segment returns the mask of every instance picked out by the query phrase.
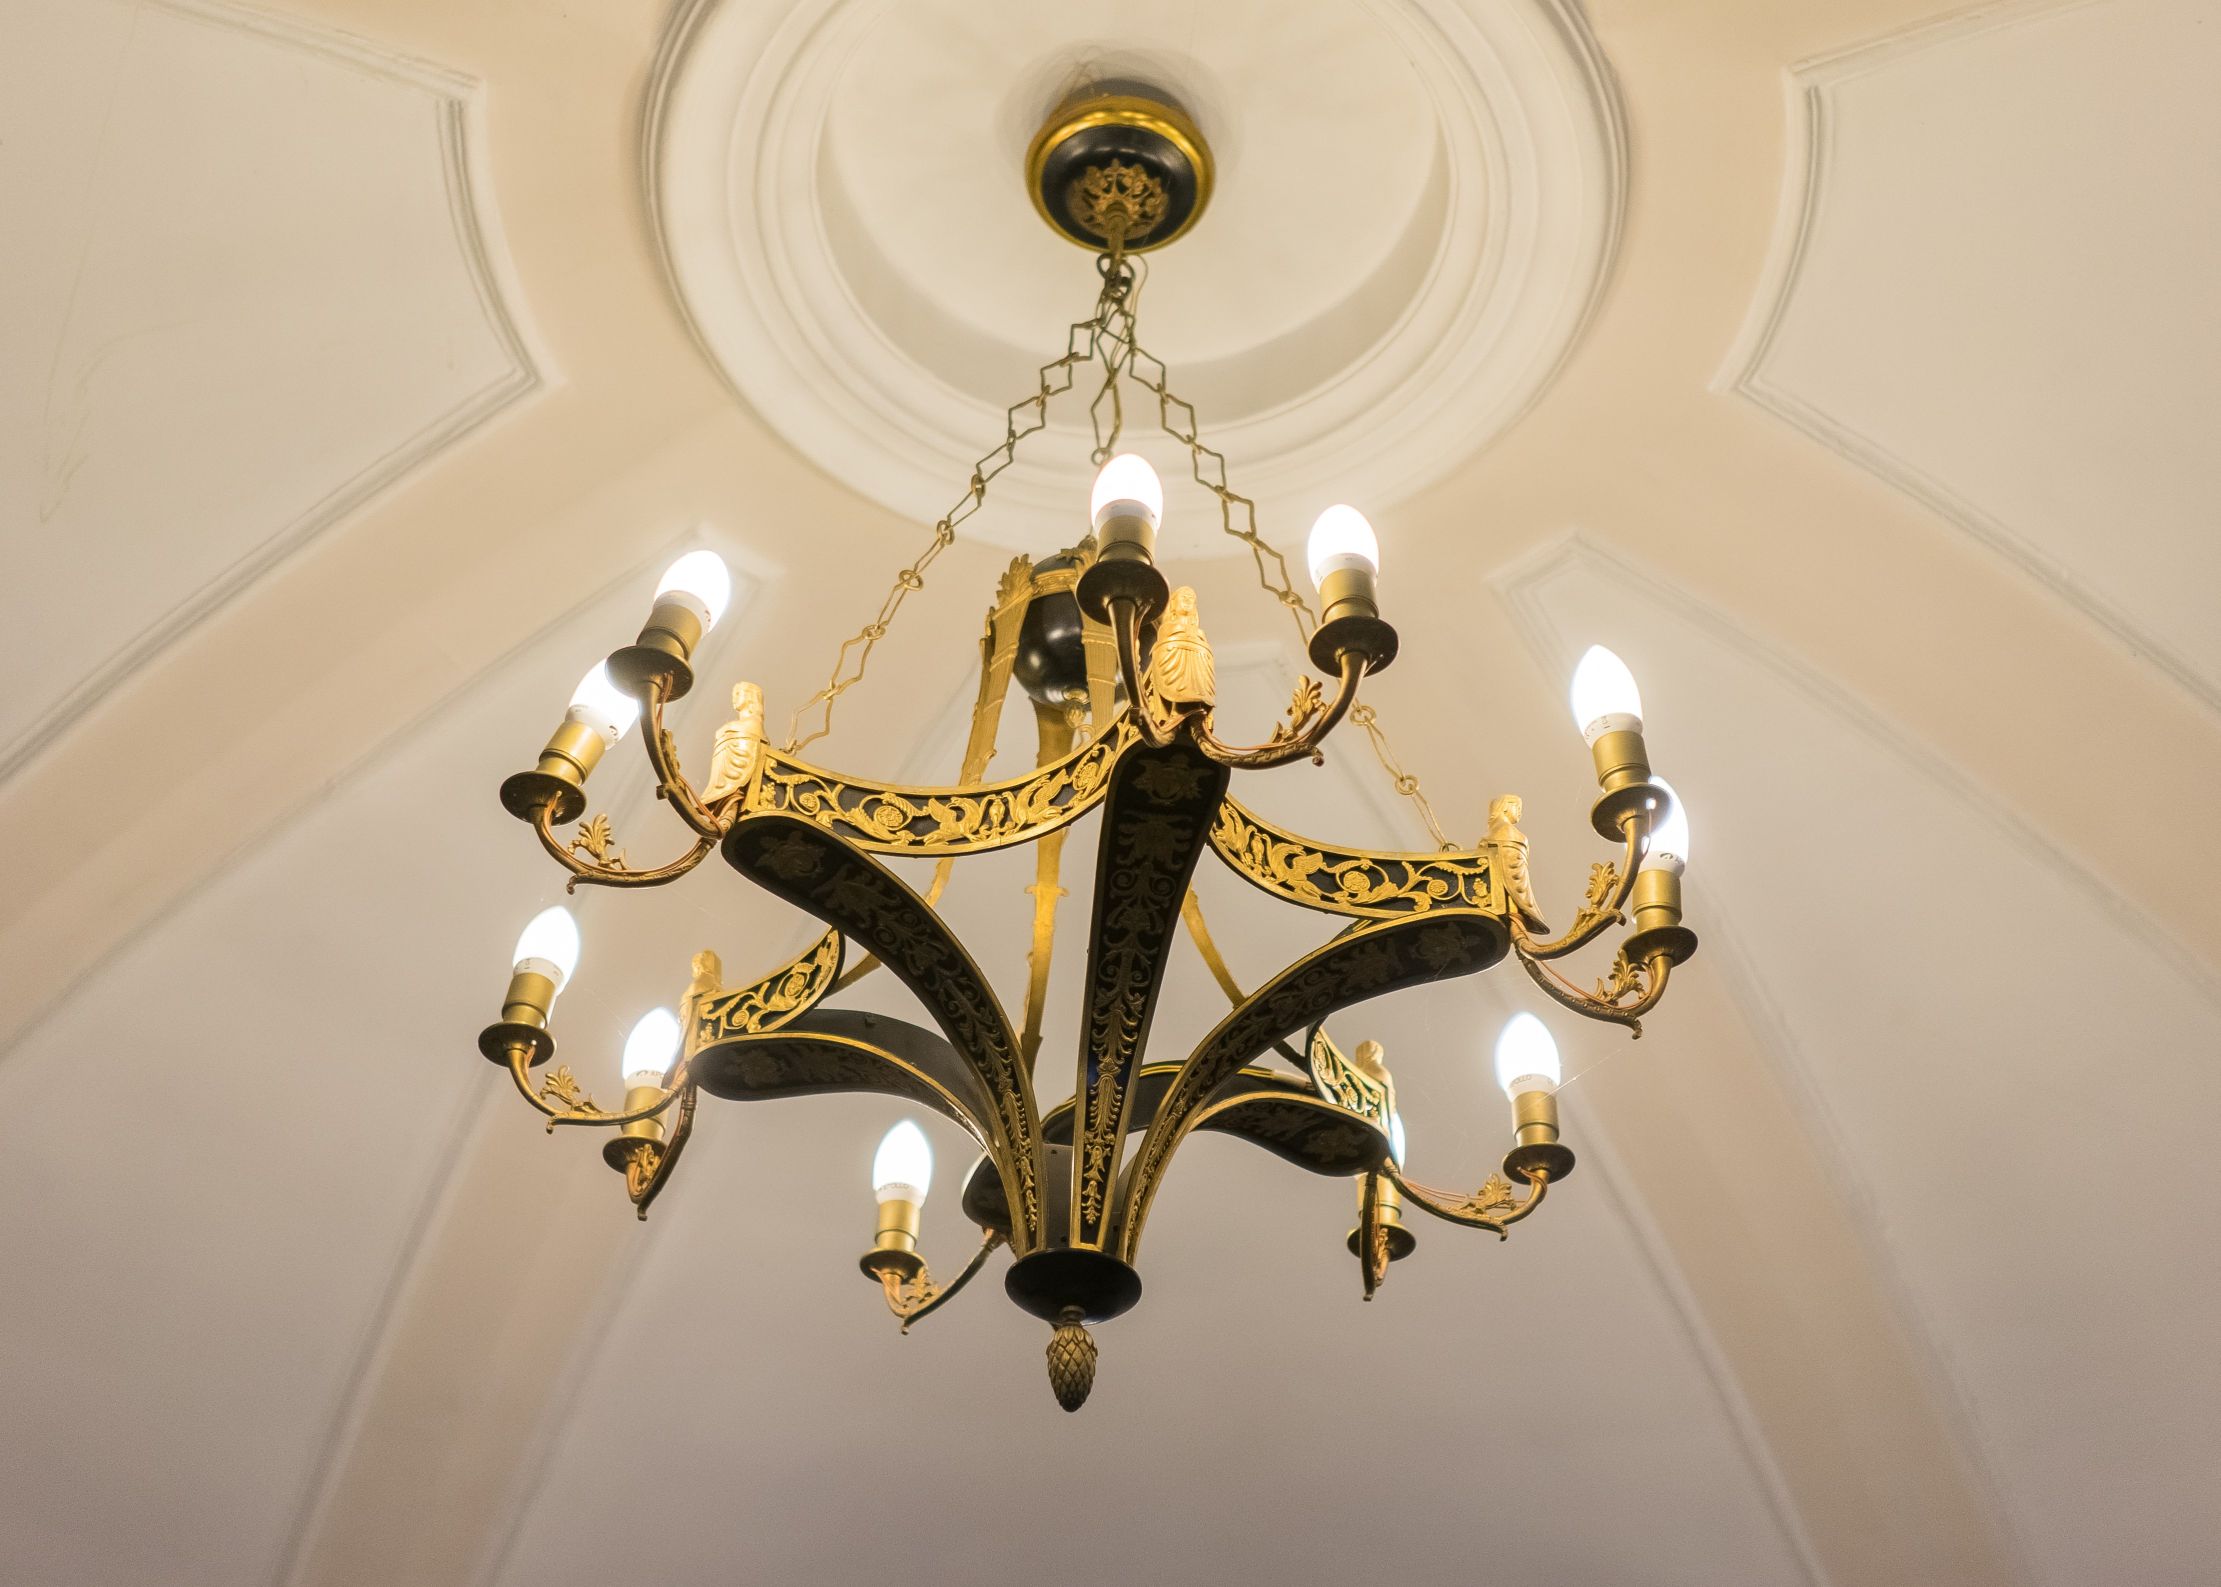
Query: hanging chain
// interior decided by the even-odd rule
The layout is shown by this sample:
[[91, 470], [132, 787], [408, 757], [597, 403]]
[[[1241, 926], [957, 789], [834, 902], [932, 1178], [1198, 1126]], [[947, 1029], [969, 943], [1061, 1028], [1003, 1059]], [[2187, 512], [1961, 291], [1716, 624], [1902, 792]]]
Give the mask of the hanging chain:
[[[975, 463], [966, 492], [934, 526], [930, 542], [913, 563], [899, 573], [875, 617], [840, 647], [828, 683], [796, 709], [783, 752], [792, 754], [830, 732], [833, 709], [838, 698], [862, 679], [874, 647], [884, 636], [907, 596], [923, 587], [925, 571], [955, 539], [957, 527], [981, 508], [990, 482], [1013, 462], [1019, 443], [1044, 428], [1049, 400], [1071, 389], [1076, 368], [1101, 358], [1100, 344], [1108, 326], [1112, 303], [1125, 291], [1118, 272], [1108, 271], [1092, 318], [1069, 326], [1066, 354], [1040, 367], [1037, 392], [1006, 409], [1006, 435], [1001, 443]], [[805, 720], [815, 710], [817, 723], [805, 734]]]
[[[1317, 622], [1307, 602], [1295, 587], [1285, 558], [1257, 529], [1254, 501], [1228, 488], [1225, 456], [1202, 441], [1194, 407], [1169, 390], [1166, 366], [1137, 343], [1135, 309], [1138, 287], [1115, 304], [1111, 323], [1105, 333], [1106, 389], [1113, 391], [1113, 427], [1107, 442], [1097, 427], [1097, 462], [1106, 461], [1115, 445], [1123, 415], [1115, 400], [1115, 383], [1120, 372], [1154, 394], [1158, 401], [1160, 430], [1189, 449], [1192, 478], [1218, 500], [1223, 532], [1249, 547], [1261, 587], [1289, 612], [1302, 640], [1307, 646]], [[1416, 777], [1401, 766], [1373, 707], [1361, 702], [1351, 709], [1349, 720], [1364, 729], [1373, 753], [1399, 795], [1411, 801], [1433, 841], [1444, 850], [1454, 849]]]
[[[1306, 645], [1316, 626], [1315, 616], [1294, 584], [1285, 556], [1257, 530], [1255, 502], [1229, 488], [1225, 455], [1203, 442], [1194, 407], [1169, 389], [1167, 366], [1140, 346], [1135, 328], [1142, 273], [1126, 257], [1120, 236], [1113, 235], [1110, 248], [1096, 259], [1103, 282], [1092, 317], [1069, 327], [1066, 354], [1040, 368], [1037, 392], [1007, 409], [1005, 439], [975, 464], [966, 493], [934, 526], [931, 541], [911, 565], [898, 574], [876, 617], [841, 645], [828, 683], [794, 712], [785, 752], [791, 754], [829, 733], [834, 703], [863, 677], [873, 648], [884, 636], [907, 595], [923, 587], [925, 571], [954, 540], [956, 528], [983, 506], [989, 482], [1013, 462], [1019, 442], [1046, 427], [1048, 401], [1071, 390], [1079, 366], [1100, 361], [1104, 377], [1089, 407], [1094, 442], [1092, 461], [1099, 466], [1112, 456], [1125, 427], [1120, 378], [1131, 379], [1157, 398], [1159, 429], [1188, 449], [1193, 480], [1218, 500], [1223, 533], [1249, 548], [1261, 588], [1286, 609]], [[1401, 766], [1373, 707], [1359, 702], [1348, 720], [1364, 729], [1373, 752], [1397, 794], [1411, 801], [1433, 840], [1443, 849], [1454, 849], [1416, 777]], [[804, 721], [813, 710], [819, 713], [814, 729], [804, 734]]]

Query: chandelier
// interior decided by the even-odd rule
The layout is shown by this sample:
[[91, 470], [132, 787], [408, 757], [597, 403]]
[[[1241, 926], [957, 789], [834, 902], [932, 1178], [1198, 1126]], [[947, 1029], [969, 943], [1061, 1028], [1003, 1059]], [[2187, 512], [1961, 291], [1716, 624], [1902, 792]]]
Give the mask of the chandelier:
[[[677, 1006], [646, 1013], [623, 1046], [621, 1105], [604, 1108], [555, 1057], [549, 1014], [580, 957], [577, 925], [560, 905], [533, 918], [518, 941], [502, 1013], [478, 1041], [548, 1124], [609, 1130], [603, 1153], [643, 1219], [681, 1161], [701, 1094], [738, 1101], [855, 1091], [896, 1096], [955, 1122], [982, 1148], [960, 1191], [981, 1243], [960, 1272], [937, 1282], [917, 1249], [933, 1160], [923, 1132], [906, 1119], [887, 1134], [872, 1165], [878, 1224], [861, 1265], [905, 1330], [955, 1296], [1005, 1244], [1009, 1297], [1050, 1324], [1049, 1378], [1065, 1410], [1087, 1399], [1097, 1359], [1090, 1328], [1137, 1303], [1143, 1226], [1174, 1154], [1194, 1130], [1232, 1134], [1308, 1171], [1356, 1180], [1358, 1226], [1347, 1237], [1367, 1300], [1416, 1244], [1406, 1208], [1502, 1236], [1575, 1167], [1558, 1127], [1558, 1051], [1541, 1020], [1521, 1012], [1495, 1042], [1495, 1072], [1511, 1101], [1513, 1145], [1474, 1192], [1441, 1191], [1407, 1177], [1395, 1083], [1378, 1042], [1342, 1046], [1326, 1021], [1372, 996], [1486, 970], [1509, 954], [1556, 1006], [1636, 1031], [1697, 939], [1681, 924], [1687, 821], [1647, 761], [1637, 687], [1618, 657], [1592, 647], [1575, 669], [1571, 701], [1601, 785], [1591, 825], [1618, 853], [1595, 864], [1567, 929], [1553, 935], [1533, 891], [1519, 798], [1497, 797], [1475, 844], [1451, 842], [1359, 691], [1397, 655], [1397, 634], [1380, 612], [1375, 531], [1348, 505], [1321, 513], [1307, 543], [1317, 616], [1137, 332], [1138, 258], [1192, 227], [1211, 193], [1211, 155], [1192, 122], [1158, 99], [1098, 94], [1058, 112], [1034, 140], [1026, 169], [1036, 208], [1059, 232], [1095, 252], [1101, 291], [949, 512], [774, 747], [757, 685], [737, 683], [699, 785], [685, 774], [665, 712], [694, 688], [693, 653], [730, 600], [730, 575], [712, 552], [690, 552], [665, 572], [638, 638], [589, 672], [534, 767], [506, 779], [500, 798], [577, 885], [642, 888], [674, 883], [711, 855], [826, 928], [794, 961], [733, 985], [715, 951], [697, 952]], [[1090, 533], [1053, 555], [1011, 563], [986, 614], [976, 708], [956, 782], [910, 787], [829, 771], [804, 758], [904, 603], [1059, 397], [1086, 378], [1096, 445]], [[1220, 738], [1212, 656], [1192, 589], [1170, 587], [1153, 554], [1164, 495], [1150, 464], [1118, 447], [1128, 395], [1144, 397], [1271, 595], [1292, 615], [1315, 669], [1262, 743]], [[1323, 743], [1352, 724], [1440, 846], [1429, 852], [1373, 852], [1283, 830], [1233, 796], [1234, 775], [1323, 760]], [[936, 907], [960, 858], [1017, 845], [1036, 854], [1025, 1001], [1015, 1022]], [[1217, 950], [1190, 881], [1205, 851], [1261, 892], [1341, 919], [1342, 930], [1260, 986], [1244, 991]], [[1066, 837], [1091, 812], [1099, 816], [1078, 1037], [1068, 1098], [1038, 1070]], [[670, 863], [635, 868], [603, 814], [587, 815], [585, 782], [639, 717], [658, 795], [692, 836]], [[1190, 1053], [1167, 1061], [1149, 1051], [1152, 1016], [1176, 939], [1184, 932], [1232, 1007]], [[1039, 737], [1033, 771], [986, 780], [1011, 684], [1031, 700]], [[836, 994], [883, 968], [915, 994], [929, 1025], [837, 1006]], [[1628, 926], [1593, 986], [1565, 977], [1554, 963]], [[882, 859], [936, 861], [922, 893]]]

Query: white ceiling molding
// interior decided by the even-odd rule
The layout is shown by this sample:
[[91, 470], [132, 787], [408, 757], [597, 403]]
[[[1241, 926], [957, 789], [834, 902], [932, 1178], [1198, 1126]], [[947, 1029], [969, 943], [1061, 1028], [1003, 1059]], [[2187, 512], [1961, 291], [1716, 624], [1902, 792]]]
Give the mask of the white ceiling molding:
[[[1187, 99], [1225, 157], [1214, 211], [1162, 263], [1145, 295], [1142, 341], [1168, 361], [1212, 442], [1240, 462], [1233, 483], [1271, 509], [1309, 513], [1344, 495], [1386, 505], [1435, 482], [1526, 411], [1579, 338], [1613, 260], [1622, 207], [1626, 155], [1616, 91], [1578, 7], [1564, 1], [1387, 0], [1276, 14], [1270, 50], [1243, 19], [1167, 2], [1105, 9], [998, 4], [990, 22], [973, 6], [818, 0], [787, 8], [689, 0], [677, 11], [649, 91], [644, 142], [656, 232], [677, 299], [704, 350], [763, 419], [827, 472], [894, 511], [930, 523], [951, 507], [975, 465], [1093, 296], [1094, 273], [1032, 215], [1019, 175], [1026, 135], [1075, 76], [1143, 72]], [[993, 485], [990, 509], [967, 527], [1018, 548], [1071, 520], [1090, 470], [1081, 394]], [[1138, 433], [1155, 416], [1133, 413], [1127, 436], [1174, 478], [1187, 474], [1183, 452]], [[1226, 543], [1173, 515], [1167, 548], [1200, 555]], [[1272, 294], [1275, 312], [1229, 317], [1225, 303]], [[935, 137], [917, 138], [911, 121], [931, 115]], [[1223, 56], [1248, 74], [1222, 81]]]
[[[27, 319], [20, 393], [25, 454], [0, 466], [54, 539], [48, 560], [28, 577], [115, 589], [119, 567], [137, 567], [108, 542], [146, 520], [177, 523], [180, 538], [207, 542], [108, 607], [114, 648], [86, 653], [98, 626], [75, 621], [65, 647], [27, 618], [16, 631], [25, 653], [0, 657], [16, 710], [0, 720], [0, 780], [19, 770], [77, 718], [293, 553], [539, 387], [544, 366], [519, 323], [479, 153], [479, 86], [466, 77], [311, 23], [217, 0], [153, 0], [148, 6], [71, 6], [73, 31], [52, 32], [86, 55], [104, 51], [113, 94], [130, 96], [129, 115], [111, 105], [87, 144], [38, 163], [20, 154], [16, 180], [66, 194], [82, 249], [52, 270], [26, 270], [13, 304]], [[324, 190], [361, 199], [351, 214], [281, 184], [297, 167], [273, 165], [261, 217], [237, 212], [247, 174], [232, 140], [259, 80], [272, 87], [269, 136], [330, 157]], [[318, 301], [317, 248], [350, 225], [344, 246], [387, 260], [394, 291], [441, 291], [444, 298], [347, 305]], [[361, 409], [322, 438], [314, 475], [256, 451], [282, 439], [267, 407], [281, 389], [289, 413]], [[249, 239], [292, 239], [303, 269], [289, 276], [267, 255], [251, 297], [224, 273], [223, 258]], [[199, 401], [164, 412], [159, 438], [149, 444], [129, 392], [193, 387]], [[413, 160], [441, 196], [437, 233], [417, 218], [430, 207], [371, 209], [411, 187]], [[103, 252], [100, 204], [122, 182], [155, 184], [124, 196], [133, 220], [114, 234], [120, 251]], [[292, 120], [317, 71], [331, 118], [324, 146]], [[354, 331], [379, 348], [368, 366], [344, 347], [319, 364], [314, 349]], [[364, 314], [421, 322], [415, 340], [363, 329]], [[8, 135], [19, 152], [53, 145], [50, 127]], [[425, 117], [422, 143], [388, 141], [393, 124]], [[191, 339], [210, 326], [224, 327], [223, 347]], [[41, 109], [20, 92], [12, 102], [26, 116]]]
[[[2213, 252], [2216, 166], [2199, 5], [2157, 0], [2022, 0], [1922, 23], [1796, 65], [1786, 77], [1792, 138], [1774, 247], [1742, 337], [1717, 381], [1907, 495], [2021, 569], [2212, 710], [2221, 713], [2221, 633], [2210, 621], [2212, 448], [2204, 424], [2221, 395], [2214, 372], [2221, 343], [2193, 277], [2171, 297], [2143, 276]], [[1985, 344], [2045, 348], [2071, 335], [2071, 348], [2019, 365], [1954, 354]], [[2017, 141], [2017, 163], [1999, 164], [1967, 124], [1988, 123], [1999, 141]], [[1849, 92], [1915, 74], [1895, 100], [1848, 104]], [[1880, 224], [1893, 179], [1897, 197], [1933, 225]], [[2062, 469], [2112, 495], [2106, 502], [2052, 490]], [[2162, 238], [2121, 223], [2142, 204], [2167, 217]], [[2161, 114], [2172, 137], [2103, 148], [2104, 128], [2155, 139]], [[1997, 435], [1951, 425], [1949, 417], [1995, 411]], [[2119, 67], [2123, 50], [2145, 64], [2173, 61], [2173, 80]], [[2093, 339], [2114, 346], [2123, 364], [2092, 367], [2084, 355]], [[1882, 304], [1922, 317], [1908, 328], [1881, 323]], [[1945, 269], [1933, 252], [1889, 252], [1914, 247], [1956, 250], [1960, 267]], [[2093, 151], [2078, 168], [2055, 144], [2062, 138]], [[2076, 283], [2106, 282], [2103, 315]], [[2104, 436], [2121, 413], [2136, 421], [2134, 435]], [[2117, 114], [2097, 115], [2094, 95], [2118, 95]], [[1994, 324], [1996, 332], [1959, 339], [1950, 328]], [[1922, 112], [1949, 102], [1951, 119], [1932, 123]], [[1958, 195], [1958, 211], [1938, 213], [1937, 194]], [[1901, 420], [1884, 416], [1917, 392]], [[1920, 115], [1918, 131], [1886, 122]]]

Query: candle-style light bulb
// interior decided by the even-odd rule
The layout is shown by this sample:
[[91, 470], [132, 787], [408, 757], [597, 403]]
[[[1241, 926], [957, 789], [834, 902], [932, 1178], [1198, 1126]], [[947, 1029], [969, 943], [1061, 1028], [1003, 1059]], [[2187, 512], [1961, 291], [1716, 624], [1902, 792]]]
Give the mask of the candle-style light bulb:
[[1530, 1092], [1554, 1093], [1560, 1082], [1561, 1065], [1557, 1047], [1547, 1027], [1533, 1013], [1521, 1012], [1513, 1016], [1500, 1033], [1494, 1048], [1494, 1070], [1498, 1083], [1509, 1097], [1515, 1098]]
[[618, 689], [609, 674], [606, 663], [597, 663], [582, 679], [571, 697], [567, 717], [592, 729], [606, 747], [613, 747], [635, 724], [641, 712], [641, 703]]
[[644, 1087], [660, 1087], [680, 1047], [680, 1026], [675, 1013], [668, 1008], [660, 1007], [649, 1011], [636, 1022], [625, 1043], [620, 1066], [624, 1085], [628, 1090]]
[[1667, 870], [1678, 876], [1686, 870], [1690, 834], [1686, 806], [1677, 793], [1662, 779], [1653, 778], [1654, 785], [1666, 794], [1662, 809], [1657, 811], [1642, 862], [1642, 869]]
[[731, 576], [723, 560], [714, 552], [704, 549], [683, 554], [665, 570], [654, 594], [655, 604], [679, 603], [691, 611], [705, 632], [715, 626], [729, 605], [732, 592]]
[[1406, 1148], [1406, 1131], [1400, 1112], [1391, 1111], [1388, 1130], [1391, 1152], [1391, 1158], [1398, 1168], [1404, 1167]]
[[552, 982], [556, 991], [560, 991], [575, 971], [580, 951], [580, 936], [574, 919], [565, 907], [558, 905], [543, 910], [530, 921], [518, 938], [513, 956], [513, 975], [538, 974]]
[[1307, 541], [1307, 564], [1314, 586], [1322, 586], [1330, 574], [1344, 569], [1361, 568], [1369, 575], [1377, 575], [1381, 561], [1377, 536], [1365, 515], [1352, 506], [1339, 504], [1328, 507], [1314, 522]]
[[1586, 741], [1592, 745], [1608, 731], [1640, 731], [1642, 726], [1642, 701], [1631, 671], [1615, 653], [1600, 645], [1592, 645], [1582, 656], [1574, 672], [1570, 693], [1572, 714]]
[[1091, 493], [1090, 512], [1092, 526], [1100, 532], [1110, 518], [1141, 517], [1153, 532], [1162, 519], [1163, 495], [1161, 480], [1151, 465], [1136, 453], [1122, 453], [1109, 460], [1099, 471]]
[[881, 1204], [898, 1200], [921, 1206], [930, 1188], [933, 1164], [930, 1143], [915, 1122], [906, 1119], [893, 1126], [880, 1142], [873, 1161], [872, 1174], [876, 1197]]

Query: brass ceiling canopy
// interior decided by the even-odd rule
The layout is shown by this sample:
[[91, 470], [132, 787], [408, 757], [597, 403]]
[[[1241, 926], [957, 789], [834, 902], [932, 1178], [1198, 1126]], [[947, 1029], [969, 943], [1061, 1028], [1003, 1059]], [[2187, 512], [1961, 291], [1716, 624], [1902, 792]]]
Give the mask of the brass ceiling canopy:
[[1116, 248], [1135, 253], [1159, 249], [1189, 231], [1204, 211], [1212, 190], [1213, 164], [1208, 145], [1194, 123], [1174, 104], [1145, 91], [1092, 94], [1068, 103], [1049, 118], [1031, 143], [1026, 162], [1026, 181], [1036, 209], [1057, 233], [1092, 252]]
[[[1340, 504], [1319, 515], [1307, 545], [1313, 605], [1138, 332], [1132, 248], [1159, 246], [1193, 223], [1210, 186], [1209, 156], [1191, 127], [1162, 103], [1117, 96], [1070, 106], [1035, 143], [1035, 199], [1061, 230], [1101, 248], [1096, 305], [1009, 413], [1007, 429], [774, 744], [760, 687], [738, 682], [699, 781], [685, 773], [666, 712], [693, 690], [696, 646], [724, 613], [733, 586], [720, 558], [695, 550], [666, 570], [639, 636], [590, 670], [534, 765], [503, 782], [500, 798], [576, 886], [646, 889], [681, 880], [713, 853], [753, 888], [814, 918], [823, 932], [789, 963], [732, 984], [708, 947], [624, 1044], [619, 1106], [594, 1101], [557, 1051], [549, 1016], [580, 955], [576, 925], [560, 905], [540, 912], [518, 941], [501, 1014], [477, 1042], [548, 1125], [609, 1130], [602, 1152], [643, 1219], [679, 1163], [702, 1095], [751, 1103], [833, 1092], [882, 1093], [941, 1116], [980, 1146], [958, 1195], [980, 1244], [956, 1277], [937, 1284], [918, 1248], [932, 1152], [912, 1121], [890, 1130], [872, 1170], [878, 1221], [861, 1265], [904, 1330], [940, 1308], [1007, 1245], [1006, 1294], [1049, 1325], [1050, 1385], [1067, 1411], [1087, 1399], [1099, 1356], [1090, 1328], [1138, 1304], [1144, 1220], [1181, 1144], [1199, 1129], [1236, 1136], [1303, 1170], [1355, 1180], [1358, 1227], [1348, 1235], [1366, 1299], [1418, 1245], [1404, 1208], [1502, 1236], [1575, 1167], [1560, 1134], [1555, 1041], [1532, 1013], [1515, 1016], [1495, 1042], [1496, 1075], [1511, 1102], [1512, 1147], [1476, 1190], [1437, 1190], [1410, 1177], [1394, 1079], [1378, 1042], [1340, 1043], [1327, 1024], [1367, 998], [1482, 971], [1509, 957], [1557, 1008], [1635, 1031], [1698, 943], [1681, 919], [1688, 825], [1669, 787], [1652, 777], [1635, 681], [1611, 652], [1592, 646], [1573, 676], [1573, 707], [1599, 781], [1590, 824], [1617, 852], [1596, 864], [1564, 930], [1553, 933], [1538, 902], [1517, 795], [1491, 800], [1482, 835], [1450, 837], [1359, 691], [1400, 649], [1380, 604], [1378, 538], [1361, 512]], [[953, 783], [908, 787], [804, 761], [891, 623], [1059, 397], [1077, 390], [1094, 423], [1096, 486], [1070, 546], [1008, 566], [985, 613], [972, 729]], [[1194, 589], [1172, 587], [1155, 558], [1165, 488], [1149, 462], [1119, 446], [1127, 412], [1149, 413], [1226, 534], [1251, 555], [1263, 590], [1296, 622], [1310, 663], [1282, 719], [1246, 745], [1220, 736], [1213, 661]], [[1279, 828], [1233, 795], [1235, 779], [1320, 762], [1323, 742], [1346, 722], [1356, 729], [1437, 845], [1421, 852], [1376, 852]], [[962, 858], [1019, 845], [1035, 854], [1024, 1006], [1009, 1009], [936, 907]], [[1219, 953], [1190, 882], [1206, 852], [1269, 898], [1331, 916], [1339, 929], [1262, 984], [1245, 990]], [[636, 721], [661, 803], [689, 835], [668, 863], [636, 865], [605, 814], [587, 815], [587, 778]], [[1042, 1067], [1065, 842], [1089, 816], [1094, 880], [1076, 1036], [1061, 1063]], [[1152, 1054], [1152, 1015], [1182, 934], [1232, 1007], [1185, 1056]], [[1031, 771], [989, 778], [1011, 685], [1030, 699], [1038, 737]], [[883, 968], [915, 995], [924, 1023], [835, 1004], [846, 987]], [[1628, 927], [1585, 985], [1554, 965]], [[932, 860], [931, 885], [918, 889], [883, 859]], [[1062, 1068], [1073, 1091], [1039, 1094]]]

